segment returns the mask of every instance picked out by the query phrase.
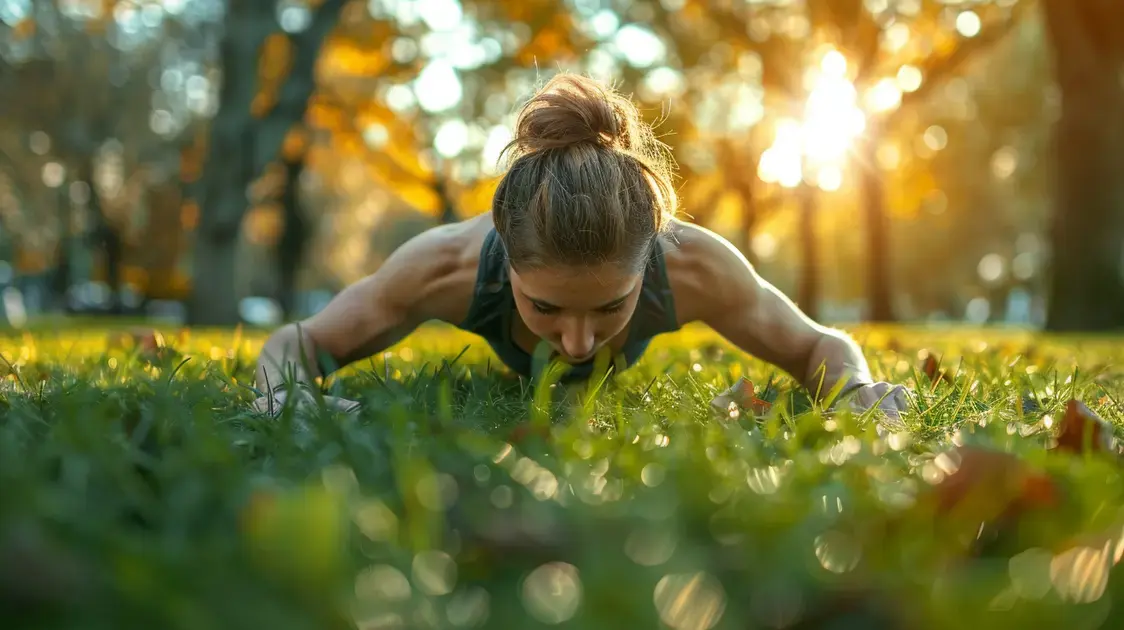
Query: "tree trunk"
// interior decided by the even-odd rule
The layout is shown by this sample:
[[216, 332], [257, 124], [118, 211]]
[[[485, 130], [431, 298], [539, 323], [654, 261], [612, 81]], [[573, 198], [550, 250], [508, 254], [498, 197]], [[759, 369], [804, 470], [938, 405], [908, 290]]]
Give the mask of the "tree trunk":
[[69, 292], [72, 282], [72, 266], [71, 259], [73, 243], [72, 228], [72, 209], [68, 198], [65, 192], [66, 188], [65, 183], [55, 190], [59, 227], [58, 245], [56, 255], [55, 269], [51, 275], [50, 289], [52, 301], [58, 310], [65, 311], [69, 308]]
[[867, 273], [867, 293], [869, 305], [868, 321], [885, 323], [895, 321], [892, 302], [891, 264], [888, 237], [888, 222], [886, 217], [882, 175], [877, 162], [877, 142], [881, 132], [872, 123], [867, 139], [859, 143], [862, 154], [861, 165], [861, 192], [867, 227], [868, 243], [866, 255]]
[[1052, 47], [1055, 77], [1062, 96], [1061, 115], [1053, 131], [1057, 175], [1051, 238], [1052, 256], [1046, 329], [1053, 331], [1101, 331], [1124, 329], [1124, 180], [1120, 177], [1119, 162], [1124, 150], [1124, 88], [1120, 77], [1124, 66], [1124, 47], [1119, 38], [1124, 29], [1124, 5], [1110, 0], [1045, 0], [1042, 4]]
[[102, 258], [105, 268], [105, 280], [110, 292], [109, 311], [114, 314], [121, 313], [120, 286], [121, 267], [123, 256], [123, 245], [120, 231], [106, 215], [94, 179], [94, 158], [92, 154], [82, 156], [78, 160], [79, 165], [76, 174], [79, 180], [85, 182], [89, 189], [88, 211], [95, 222], [92, 238], [96, 247], [101, 250]]
[[433, 184], [433, 188], [440, 201], [441, 209], [439, 220], [441, 224], [447, 224], [456, 223], [459, 219], [456, 208], [456, 203], [450, 189], [450, 177], [446, 174], [438, 174]]
[[199, 222], [194, 234], [192, 288], [188, 309], [188, 322], [193, 325], [230, 325], [239, 321], [235, 271], [236, 252], [242, 219], [247, 205], [246, 191], [257, 174], [252, 171], [254, 122], [250, 107], [257, 90], [259, 52], [264, 41], [276, 28], [274, 13], [266, 3], [241, 2], [230, 6], [221, 45], [222, 79], [219, 91], [219, 109], [211, 123], [205, 163], [198, 187]]
[[297, 276], [303, 262], [309, 240], [308, 227], [301, 208], [299, 192], [299, 180], [305, 164], [302, 158], [296, 161], [286, 162], [286, 184], [282, 199], [282, 205], [284, 213], [284, 226], [280, 241], [276, 247], [277, 263], [279, 274], [278, 299], [286, 320], [294, 319], [296, 315]]
[[[238, 309], [239, 296], [232, 272], [235, 268], [239, 240], [237, 232], [196, 241], [194, 249], [194, 282], [196, 287], [201, 283], [205, 285], [207, 300], [193, 304], [190, 314], [193, 325], [202, 326], [220, 326], [239, 321], [240, 317]], [[212, 283], [207, 279], [219, 279]], [[193, 291], [199, 291], [193, 286]]]
[[[193, 283], [188, 312], [189, 322], [194, 325], [230, 325], [238, 322], [238, 294], [234, 283], [236, 255], [242, 220], [248, 205], [246, 191], [267, 165], [277, 158], [288, 130], [303, 119], [309, 99], [315, 88], [314, 70], [321, 46], [336, 23], [345, 0], [325, 0], [318, 8], [308, 29], [292, 37], [293, 63], [274, 108], [262, 120], [252, 116], [251, 107], [258, 85], [258, 65], [260, 50], [265, 40], [278, 29], [272, 4], [257, 1], [231, 2], [221, 48], [223, 71], [219, 111], [212, 123], [207, 157], [199, 188], [200, 220], [195, 234]], [[228, 268], [216, 267], [219, 261], [229, 264]]]
[[801, 182], [798, 189], [800, 213], [799, 226], [801, 237], [802, 259], [802, 270], [798, 301], [798, 305], [805, 314], [814, 320], [818, 320], [819, 314], [820, 272], [818, 258], [818, 245], [816, 237], [816, 208], [817, 202], [815, 190], [808, 182]]

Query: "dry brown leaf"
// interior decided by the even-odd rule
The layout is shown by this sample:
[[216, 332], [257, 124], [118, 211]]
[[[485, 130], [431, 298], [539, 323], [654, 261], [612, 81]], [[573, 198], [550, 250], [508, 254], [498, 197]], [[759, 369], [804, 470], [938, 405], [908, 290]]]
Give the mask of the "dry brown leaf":
[[953, 380], [946, 370], [940, 369], [940, 360], [932, 352], [926, 352], [921, 362], [921, 369], [926, 375], [935, 387], [938, 381], [943, 381], [949, 384], [953, 384]]
[[948, 474], [932, 487], [930, 495], [937, 515], [954, 517], [977, 523], [1020, 513], [1029, 509], [1049, 507], [1058, 503], [1060, 490], [1053, 480], [1046, 474], [1035, 470], [1012, 454], [975, 447], [964, 446], [940, 455], [934, 463]]
[[731, 405], [735, 405], [737, 409], [750, 412], [756, 416], [767, 415], [771, 408], [771, 403], [757, 397], [754, 384], [745, 377], [742, 377], [728, 389], [722, 392], [711, 401], [711, 405], [714, 410], [724, 415], [730, 415]]
[[1067, 402], [1065, 414], [1059, 425], [1056, 450], [1078, 453], [1086, 451], [1086, 443], [1092, 450], [1104, 452], [1112, 451], [1113, 433], [1113, 427], [1090, 409], [1082, 402], [1075, 399], [1071, 399]]

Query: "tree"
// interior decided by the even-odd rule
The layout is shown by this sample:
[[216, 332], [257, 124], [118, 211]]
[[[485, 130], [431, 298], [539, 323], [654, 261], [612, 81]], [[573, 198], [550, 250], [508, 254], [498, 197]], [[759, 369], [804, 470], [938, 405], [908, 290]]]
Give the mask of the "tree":
[[[207, 111], [205, 90], [184, 89], [201, 81], [205, 85], [206, 45], [193, 48], [184, 42], [203, 38], [211, 23], [191, 5], [174, 12], [148, 12], [142, 21], [139, 7], [115, 2], [82, 5], [60, 2], [39, 2], [0, 40], [3, 68], [0, 79], [5, 94], [18, 95], [0, 102], [4, 123], [0, 123], [0, 134], [9, 140], [8, 156], [27, 167], [9, 169], [9, 179], [26, 200], [21, 209], [21, 247], [53, 248], [58, 292], [64, 293], [70, 284], [70, 259], [91, 244], [101, 257], [94, 261], [90, 276], [107, 280], [113, 298], [128, 272], [129, 264], [148, 252], [138, 252], [136, 235], [143, 231], [140, 224], [160, 224], [150, 216], [152, 207], [144, 203], [145, 190], [175, 176], [181, 149]], [[29, 199], [45, 186], [54, 199], [44, 204]], [[160, 209], [178, 216], [179, 208], [159, 204]], [[153, 89], [152, 80], [159, 79], [160, 87]]]
[[[895, 168], [887, 171], [888, 204], [897, 220], [895, 247], [909, 255], [900, 257], [895, 269], [903, 278], [925, 279], [902, 289], [920, 311], [962, 314], [972, 298], [988, 298], [990, 319], [1000, 319], [1011, 291], [1018, 287], [1042, 302], [1042, 242], [1053, 161], [1047, 149], [1048, 133], [1056, 114], [1042, 20], [1033, 13], [985, 59], [979, 59], [909, 116], [902, 117], [896, 133], [880, 148], [880, 156]], [[1038, 322], [1040, 307], [1036, 304], [1032, 314]]]
[[[684, 2], [669, 10], [667, 3], [645, 3], [656, 16], [657, 32], [675, 45], [686, 68], [697, 59], [724, 58], [728, 69], [739, 63], [760, 66], [759, 81], [765, 92], [764, 101], [774, 116], [801, 117], [808, 69], [819, 62], [826, 46], [843, 52], [850, 64], [850, 77], [867, 106], [866, 132], [858, 144], [856, 160], [867, 230], [869, 318], [878, 322], [892, 319], [889, 243], [882, 176], [875, 158], [882, 137], [892, 131], [900, 116], [929, 95], [932, 88], [959, 71], [961, 65], [1002, 37], [1028, 2], [977, 2], [966, 8], [935, 1], [869, 3], [862, 0], [825, 0], [802, 3], [771, 1], [743, 3]], [[737, 76], [727, 70], [723, 77]]]
[[[303, 120], [308, 101], [315, 88], [315, 72], [321, 46], [338, 21], [345, 0], [324, 0], [313, 8], [306, 28], [291, 35], [281, 31], [273, 4], [253, 0], [237, 0], [228, 5], [220, 50], [222, 74], [218, 111], [211, 124], [203, 173], [194, 195], [201, 211], [193, 249], [193, 284], [188, 310], [189, 321], [196, 325], [222, 325], [238, 322], [238, 295], [234, 277], [237, 248], [248, 203], [245, 192], [271, 162], [276, 160], [291, 128]], [[275, 72], [283, 78], [263, 87], [258, 68], [271, 62], [270, 52], [292, 61], [287, 72]], [[288, 53], [275, 52], [271, 47], [283, 49]]]
[[1124, 5], [1107, 0], [1076, 2], [1069, 0], [1040, 0], [1053, 52], [1054, 75], [1061, 92], [1061, 113], [1054, 130], [1057, 176], [1052, 235], [1052, 260], [1047, 328], [1054, 331], [1100, 331], [1124, 328], [1124, 185], [1119, 176], [1119, 161], [1124, 149], [1124, 86], [1120, 79], [1124, 66]]

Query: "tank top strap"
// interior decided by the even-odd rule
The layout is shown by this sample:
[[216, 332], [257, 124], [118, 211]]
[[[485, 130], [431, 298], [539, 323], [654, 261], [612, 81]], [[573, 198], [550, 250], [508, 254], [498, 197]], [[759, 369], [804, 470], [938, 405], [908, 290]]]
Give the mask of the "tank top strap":
[[641, 293], [636, 312], [633, 317], [629, 337], [629, 344], [644, 342], [657, 335], [678, 330], [680, 325], [677, 319], [675, 301], [668, 276], [663, 245], [658, 239], [654, 245], [652, 254], [646, 267]]
[[458, 327], [487, 338], [499, 338], [504, 336], [502, 329], [505, 308], [512, 308], [513, 302], [504, 248], [496, 230], [492, 227], [485, 237], [481, 248], [472, 302], [467, 315]]

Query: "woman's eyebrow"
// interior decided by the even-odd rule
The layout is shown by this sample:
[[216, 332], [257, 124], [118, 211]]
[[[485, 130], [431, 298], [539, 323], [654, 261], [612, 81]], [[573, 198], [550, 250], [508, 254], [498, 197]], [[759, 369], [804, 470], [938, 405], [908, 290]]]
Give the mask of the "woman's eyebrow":
[[628, 295], [626, 295], [608, 302], [607, 302], [597, 307], [597, 309], [606, 309], [614, 307], [619, 305], [628, 299]]
[[[553, 304], [549, 302], [532, 296], [521, 290], [520, 292], [524, 298], [543, 307], [553, 309], [561, 309], [562, 307]], [[618, 305], [628, 299], [631, 291], [627, 294], [595, 307], [593, 310], [598, 310], [610, 308]]]
[[520, 290], [521, 295], [526, 299], [539, 305], [544, 307], [551, 308], [561, 308], [544, 300], [535, 297], [528, 294], [524, 291]]

